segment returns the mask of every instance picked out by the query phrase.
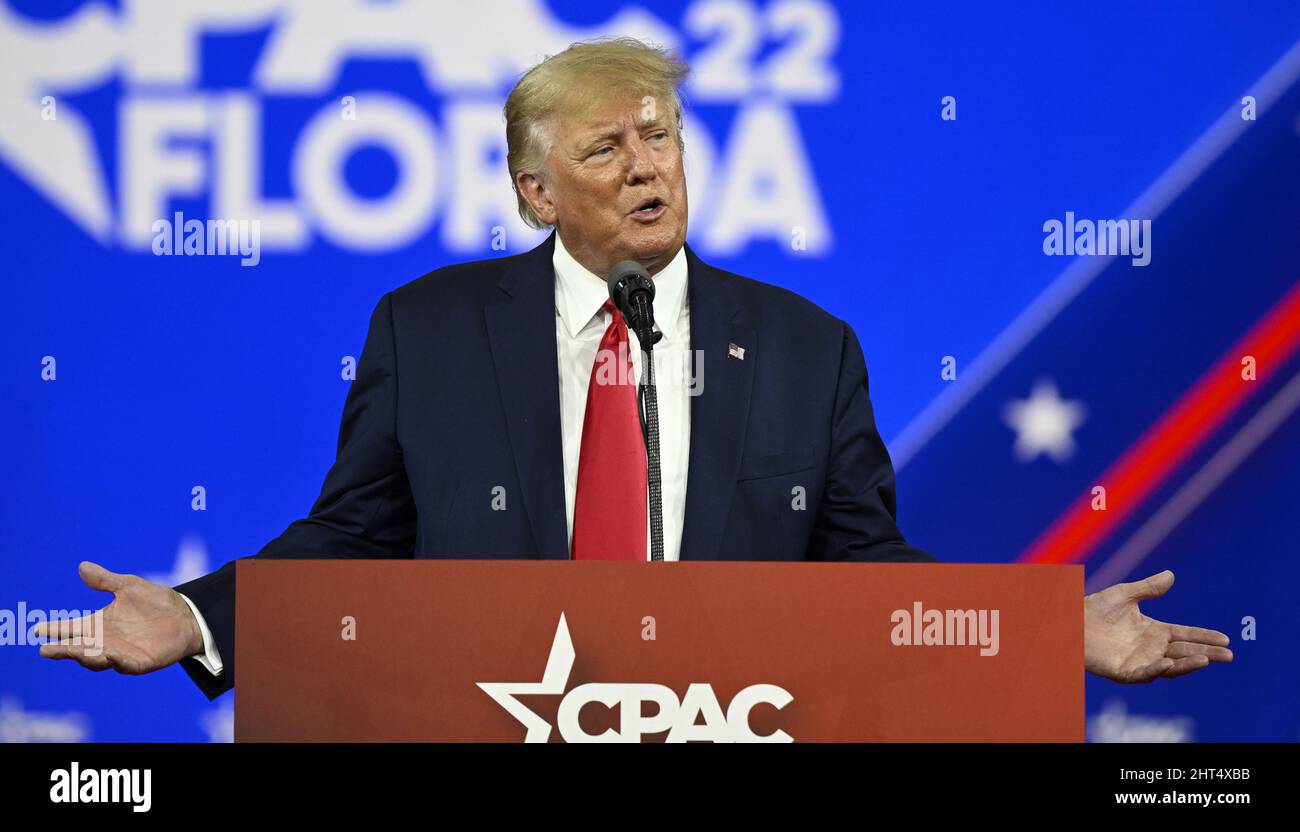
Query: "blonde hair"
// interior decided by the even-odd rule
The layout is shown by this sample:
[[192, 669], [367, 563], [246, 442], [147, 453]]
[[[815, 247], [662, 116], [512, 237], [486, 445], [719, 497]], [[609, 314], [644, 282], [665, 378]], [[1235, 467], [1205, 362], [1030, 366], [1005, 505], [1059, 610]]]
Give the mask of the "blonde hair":
[[504, 108], [507, 144], [507, 164], [522, 220], [534, 229], [546, 227], [520, 192], [517, 181], [520, 173], [541, 175], [552, 142], [551, 121], [559, 108], [582, 87], [596, 86], [608, 91], [626, 89], [665, 98], [669, 101], [679, 149], [684, 149], [682, 134], [682, 107], [677, 88], [688, 74], [688, 67], [674, 53], [631, 38], [610, 38], [575, 43], [562, 52], [547, 58], [523, 74], [508, 96]]

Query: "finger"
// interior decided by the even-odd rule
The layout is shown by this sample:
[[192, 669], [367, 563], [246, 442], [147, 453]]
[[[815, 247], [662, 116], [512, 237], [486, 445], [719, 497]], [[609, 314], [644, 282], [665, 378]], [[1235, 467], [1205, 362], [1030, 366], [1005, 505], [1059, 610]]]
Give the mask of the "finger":
[[140, 675], [149, 672], [149, 668], [144, 665], [138, 658], [133, 658], [123, 655], [116, 650], [110, 649], [105, 652], [105, 656], [112, 667], [121, 674], [134, 675]]
[[1178, 641], [1169, 643], [1165, 654], [1167, 658], [1178, 659], [1199, 655], [1203, 655], [1213, 662], [1231, 662], [1233, 658], [1232, 651], [1225, 647], [1182, 641]]
[[1171, 640], [1190, 642], [1227, 647], [1230, 643], [1230, 639], [1226, 634], [1219, 631], [1196, 627], [1181, 625], [1168, 625]]
[[116, 592], [125, 587], [129, 576], [113, 572], [99, 565], [89, 561], [82, 561], [77, 568], [81, 578], [86, 585], [93, 589], [110, 592]]
[[1133, 674], [1127, 681], [1134, 683], [1148, 683], [1161, 676], [1174, 666], [1176, 660], [1166, 657], [1157, 660]]
[[61, 639], [101, 632], [102, 616], [102, 611], [78, 618], [60, 619], [40, 622], [33, 626], [33, 633], [38, 637]]
[[1140, 581], [1127, 585], [1132, 597], [1137, 600], [1147, 600], [1163, 596], [1172, 586], [1175, 579], [1174, 573], [1169, 569]]
[[59, 643], [49, 643], [40, 645], [38, 654], [42, 657], [58, 660], [71, 658], [70, 651], [67, 646]]
[[1166, 670], [1161, 675], [1165, 678], [1176, 678], [1208, 666], [1209, 660], [1206, 656], [1200, 655], [1196, 655], [1174, 660], [1173, 665]]
[[87, 650], [88, 645], [79, 645], [63, 642], [40, 645], [40, 656], [55, 659], [73, 659], [83, 666], [94, 671], [101, 671], [110, 667], [111, 663], [107, 655], [100, 648], [92, 648]]

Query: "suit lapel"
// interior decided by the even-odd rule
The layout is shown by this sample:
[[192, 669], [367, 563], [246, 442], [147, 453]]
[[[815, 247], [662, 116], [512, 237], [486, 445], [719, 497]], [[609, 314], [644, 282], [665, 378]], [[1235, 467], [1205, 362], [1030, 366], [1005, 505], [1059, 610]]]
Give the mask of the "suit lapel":
[[538, 557], [553, 559], [568, 559], [568, 552], [556, 342], [553, 256], [554, 232], [544, 243], [516, 259], [498, 284], [501, 298], [484, 309], [496, 375], [507, 421], [509, 438]]
[[[691, 434], [685, 515], [680, 559], [685, 560], [716, 560], [735, 489], [735, 479], [745, 438], [757, 348], [757, 335], [735, 294], [734, 278], [702, 262], [688, 246], [688, 300], [690, 304], [691, 347], [702, 358], [703, 374], [700, 394], [691, 398]], [[744, 349], [743, 360], [728, 354], [732, 344]]]

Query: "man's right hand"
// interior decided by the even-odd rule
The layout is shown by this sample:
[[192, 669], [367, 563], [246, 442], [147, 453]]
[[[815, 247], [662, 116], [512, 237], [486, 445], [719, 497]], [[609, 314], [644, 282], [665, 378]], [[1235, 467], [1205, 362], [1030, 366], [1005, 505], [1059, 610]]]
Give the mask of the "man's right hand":
[[40, 655], [54, 659], [73, 659], [88, 668], [97, 671], [112, 668], [123, 674], [144, 674], [170, 665], [203, 651], [203, 640], [198, 622], [185, 600], [173, 589], [135, 576], [115, 573], [85, 560], [78, 567], [80, 577], [92, 589], [114, 593], [114, 601], [94, 615], [101, 617], [97, 623], [84, 618], [39, 623], [35, 627], [36, 636], [58, 638], [60, 642], [43, 644], [40, 648]]

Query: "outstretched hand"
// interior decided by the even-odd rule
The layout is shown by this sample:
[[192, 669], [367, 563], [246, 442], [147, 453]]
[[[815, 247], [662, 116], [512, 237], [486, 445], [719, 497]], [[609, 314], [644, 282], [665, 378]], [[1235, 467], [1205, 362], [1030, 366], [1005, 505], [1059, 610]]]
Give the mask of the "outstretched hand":
[[1147, 683], [1159, 678], [1174, 678], [1208, 666], [1212, 662], [1231, 662], [1234, 655], [1228, 648], [1229, 637], [1222, 632], [1197, 627], [1169, 624], [1149, 618], [1140, 611], [1138, 603], [1163, 596], [1175, 582], [1173, 571], [1167, 570], [1141, 581], [1114, 585], [1084, 598], [1085, 668], [1088, 672], [1122, 683]]
[[97, 671], [112, 668], [123, 674], [143, 674], [168, 666], [203, 649], [202, 635], [194, 615], [182, 597], [173, 589], [135, 576], [115, 573], [91, 562], [83, 561], [78, 568], [79, 576], [92, 589], [114, 593], [114, 600], [97, 613], [87, 617], [38, 623], [35, 627], [35, 635], [60, 639], [40, 646], [40, 655], [54, 659], [73, 659], [89, 669]]

